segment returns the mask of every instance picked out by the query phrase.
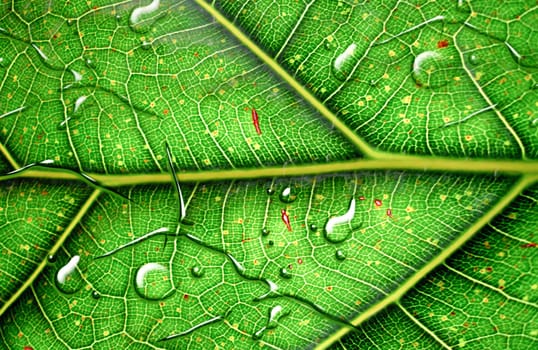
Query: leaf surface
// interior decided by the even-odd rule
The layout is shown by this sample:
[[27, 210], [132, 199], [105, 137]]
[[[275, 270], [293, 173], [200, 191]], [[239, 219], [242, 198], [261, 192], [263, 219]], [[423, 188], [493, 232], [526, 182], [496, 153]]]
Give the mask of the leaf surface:
[[534, 348], [538, 342], [536, 248], [537, 115], [535, 3], [515, 2], [505, 6], [472, 2], [255, 1], [154, 1], [123, 2], [1, 3], [0, 8], [0, 182], [0, 338], [5, 349], [134, 348], [269, 348], [273, 349], [322, 348]]

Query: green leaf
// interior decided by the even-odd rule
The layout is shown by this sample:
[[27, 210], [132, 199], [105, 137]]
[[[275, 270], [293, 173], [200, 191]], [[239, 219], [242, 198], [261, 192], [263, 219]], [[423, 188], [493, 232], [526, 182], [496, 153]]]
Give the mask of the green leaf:
[[535, 3], [418, 2], [306, 1], [187, 1], [85, 2], [77, 0], [65, 3], [0, 3], [0, 175], [0, 339], [6, 349], [131, 348], [274, 348], [499, 348], [532, 349], [538, 344], [538, 289], [536, 236], [538, 190], [536, 69], [538, 64]]

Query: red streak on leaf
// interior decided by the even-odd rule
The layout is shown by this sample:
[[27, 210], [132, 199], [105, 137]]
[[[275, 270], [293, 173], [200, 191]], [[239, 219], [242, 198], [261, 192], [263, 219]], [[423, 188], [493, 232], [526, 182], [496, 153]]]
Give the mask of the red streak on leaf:
[[259, 123], [259, 117], [257, 111], [253, 107], [251, 111], [252, 113], [252, 120], [257, 133], [259, 134], [257, 135], [261, 135], [261, 131]]
[[537, 243], [536, 243], [530, 242], [532, 243], [527, 243], [521, 246], [523, 248], [533, 248], [537, 247]]

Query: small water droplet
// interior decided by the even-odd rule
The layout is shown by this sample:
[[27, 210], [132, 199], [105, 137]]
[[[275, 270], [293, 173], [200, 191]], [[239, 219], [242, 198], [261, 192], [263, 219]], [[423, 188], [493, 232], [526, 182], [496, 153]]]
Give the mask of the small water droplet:
[[270, 232], [268, 229], [264, 228], [261, 230], [262, 235], [264, 236], [268, 236]]
[[83, 281], [81, 276], [77, 268], [80, 261], [80, 256], [76, 255], [70, 259], [68, 263], [61, 267], [58, 271], [56, 275], [56, 285], [60, 291], [66, 294], [72, 294], [76, 292], [82, 288]]
[[275, 192], [275, 190], [271, 188], [268, 188], [266, 191], [267, 194], [269, 195], [273, 195]]
[[144, 40], [141, 44], [141, 48], [145, 50], [149, 50], [152, 46], [151, 42], [145, 41]]
[[274, 241], [270, 240], [269, 240], [268, 244], [270, 245], [268, 246], [273, 246], [274, 245]]
[[330, 51], [335, 50], [337, 46], [335, 41], [333, 37], [331, 36], [330, 36], [326, 38], [324, 44], [325, 49], [330, 50]]
[[101, 297], [100, 293], [94, 290], [93, 292], [92, 290], [92, 295], [91, 293], [92, 298], [97, 300], [98, 299]]
[[312, 232], [317, 232], [318, 230], [318, 229], [317, 225], [313, 224], [309, 224], [311, 225], [309, 227]]
[[480, 59], [479, 58], [476, 54], [470, 54], [468, 60], [469, 58], [469, 62], [473, 65], [478, 65], [480, 63]]
[[345, 253], [342, 250], [338, 249], [337, 251], [336, 249], [335, 255], [336, 259], [342, 261], [346, 259]]
[[85, 64], [90, 68], [95, 68], [95, 64], [93, 60], [89, 58], [88, 57], [85, 61]]
[[57, 261], [56, 255], [48, 255], [47, 259], [49, 263], [53, 264], [54, 263]]
[[450, 75], [452, 71], [450, 68], [450, 58], [445, 57], [447, 49], [443, 48], [436, 51], [426, 51], [419, 54], [415, 57], [413, 64], [412, 76], [418, 86], [434, 88], [446, 85], [451, 79]]
[[172, 293], [173, 287], [168, 269], [162, 265], [157, 263], [147, 263], [140, 267], [136, 273], [135, 282], [135, 291], [143, 298], [151, 300], [157, 300], [164, 299]]
[[295, 201], [297, 197], [297, 195], [295, 192], [294, 188], [293, 188], [289, 186], [285, 188], [284, 188], [281, 193], [279, 197], [282, 202], [287, 203], [291, 203]]
[[534, 83], [532, 86], [533, 91], [534, 90], [538, 90], [538, 83]]
[[115, 20], [118, 22], [120, 22], [122, 18], [123, 17], [119, 14], [116, 14], [115, 16]]
[[280, 271], [280, 276], [284, 278], [287, 278], [288, 279], [292, 277], [292, 275], [289, 270], [285, 268], [281, 268]]
[[67, 20], [67, 24], [68, 26], [72, 26], [75, 22], [75, 20], [70, 18], [70, 19]]
[[204, 272], [201, 266], [194, 266], [192, 269], [192, 275], [195, 277], [202, 277], [204, 273]]
[[2, 57], [0, 57], [0, 66], [3, 67], [5, 66], [5, 59]]
[[341, 54], [336, 57], [333, 63], [332, 68], [333, 75], [339, 80], [343, 81], [347, 79], [352, 72], [356, 65], [360, 55], [357, 54], [357, 46], [355, 43], [351, 43]]

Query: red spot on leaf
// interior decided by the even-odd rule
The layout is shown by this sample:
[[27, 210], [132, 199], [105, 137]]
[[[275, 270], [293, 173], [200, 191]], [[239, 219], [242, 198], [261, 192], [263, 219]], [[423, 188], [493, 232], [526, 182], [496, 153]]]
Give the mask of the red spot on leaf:
[[359, 200], [364, 200], [367, 198], [365, 196], [361, 196], [360, 195]]
[[189, 299], [189, 295], [188, 294], [184, 294], [183, 298], [184, 300], [188, 300]]
[[381, 207], [382, 205], [382, 201], [378, 199], [376, 199], [375, 198], [374, 203], [376, 207]]
[[537, 247], [537, 243], [536, 243], [530, 242], [532, 243], [527, 243], [521, 246], [523, 248], [533, 248]]
[[443, 40], [438, 41], [437, 46], [439, 48], [444, 48], [448, 46], [448, 40], [445, 39]]
[[303, 261], [300, 257], [297, 261], [298, 264], [302, 264], [303, 262]]

